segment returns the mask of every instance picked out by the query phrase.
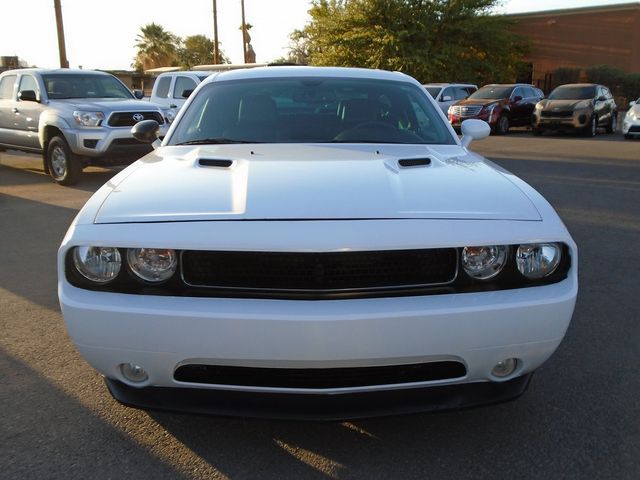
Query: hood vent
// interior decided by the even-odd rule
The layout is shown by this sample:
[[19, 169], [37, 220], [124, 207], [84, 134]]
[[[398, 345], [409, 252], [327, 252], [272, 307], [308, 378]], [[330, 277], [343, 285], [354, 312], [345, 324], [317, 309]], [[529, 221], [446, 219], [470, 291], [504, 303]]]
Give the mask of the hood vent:
[[198, 162], [200, 166], [212, 167], [225, 168], [229, 168], [233, 164], [233, 160], [219, 159], [205, 159], [201, 158]]
[[418, 158], [404, 159], [400, 159], [398, 162], [399, 165], [404, 168], [413, 167], [425, 166], [430, 165], [432, 159], [428, 158]]

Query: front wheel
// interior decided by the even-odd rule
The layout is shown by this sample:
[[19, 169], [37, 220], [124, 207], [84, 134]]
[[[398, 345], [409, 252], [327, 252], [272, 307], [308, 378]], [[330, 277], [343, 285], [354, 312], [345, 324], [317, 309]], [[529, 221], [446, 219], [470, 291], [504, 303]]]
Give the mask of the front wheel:
[[598, 121], [597, 116], [593, 115], [590, 120], [589, 124], [584, 128], [583, 134], [588, 137], [595, 137], [597, 133]]
[[616, 132], [617, 124], [617, 114], [612, 114], [610, 123], [607, 127], [606, 129], [607, 133], [614, 133]]
[[533, 135], [536, 136], [540, 136], [543, 134], [544, 130], [541, 128], [537, 127], [533, 127], [532, 130]]
[[58, 184], [66, 186], [76, 184], [79, 180], [83, 167], [81, 161], [78, 156], [71, 151], [66, 141], [63, 137], [57, 136], [51, 139], [48, 145], [46, 155], [46, 163], [48, 167], [50, 176]]
[[495, 133], [499, 135], [504, 135], [508, 133], [510, 125], [509, 119], [507, 115], [501, 115], [498, 120], [495, 127]]

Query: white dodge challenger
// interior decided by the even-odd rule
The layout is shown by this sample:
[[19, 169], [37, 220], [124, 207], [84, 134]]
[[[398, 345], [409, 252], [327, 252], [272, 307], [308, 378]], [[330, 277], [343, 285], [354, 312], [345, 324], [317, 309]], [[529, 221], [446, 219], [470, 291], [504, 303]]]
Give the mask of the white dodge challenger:
[[[549, 203], [525, 182], [467, 149], [470, 141], [488, 136], [489, 126], [478, 120], [465, 121], [461, 140], [417, 80], [400, 73], [359, 69], [292, 67], [267, 67], [227, 72], [211, 76], [196, 89], [158, 148], [101, 186], [78, 214], [58, 250], [59, 298], [68, 330], [81, 355], [103, 376], [112, 395], [122, 403], [142, 408], [219, 414], [296, 418], [337, 419], [454, 408], [504, 401], [525, 392], [533, 371], [546, 361], [562, 341], [572, 316], [577, 292], [577, 248], [564, 225]], [[158, 143], [156, 122], [146, 120], [133, 127], [137, 139]]]

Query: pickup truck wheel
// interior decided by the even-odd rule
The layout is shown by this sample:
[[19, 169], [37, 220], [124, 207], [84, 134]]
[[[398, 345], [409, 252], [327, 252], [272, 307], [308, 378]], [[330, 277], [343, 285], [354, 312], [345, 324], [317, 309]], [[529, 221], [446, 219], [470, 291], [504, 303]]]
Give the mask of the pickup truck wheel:
[[70, 149], [66, 140], [62, 137], [56, 136], [51, 139], [48, 145], [46, 156], [46, 160], [50, 175], [55, 182], [61, 185], [72, 185], [78, 182], [83, 168], [81, 161]]

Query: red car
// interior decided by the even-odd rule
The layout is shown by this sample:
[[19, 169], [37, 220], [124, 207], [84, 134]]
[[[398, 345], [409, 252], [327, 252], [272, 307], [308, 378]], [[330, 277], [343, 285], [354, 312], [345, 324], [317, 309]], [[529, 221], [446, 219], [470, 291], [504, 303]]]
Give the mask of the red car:
[[463, 121], [470, 118], [485, 120], [491, 127], [493, 132], [497, 134], [506, 134], [511, 126], [530, 126], [535, 105], [544, 97], [543, 92], [538, 88], [525, 84], [491, 84], [481, 88], [466, 99], [460, 101], [449, 107], [448, 118], [454, 128], [458, 129]]

